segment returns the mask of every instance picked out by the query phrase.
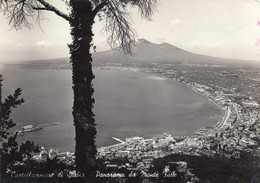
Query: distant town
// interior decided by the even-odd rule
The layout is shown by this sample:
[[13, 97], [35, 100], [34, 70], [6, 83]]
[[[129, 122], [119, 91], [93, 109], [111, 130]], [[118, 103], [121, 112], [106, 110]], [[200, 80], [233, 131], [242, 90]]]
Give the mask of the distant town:
[[[164, 167], [161, 173], [157, 171], [154, 166], [154, 160], [175, 154], [180, 155], [211, 157], [222, 157], [226, 159], [239, 159], [242, 152], [247, 152], [257, 159], [260, 158], [260, 123], [259, 119], [260, 107], [260, 71], [250, 67], [246, 68], [245, 67], [208, 64], [193, 64], [183, 62], [172, 64], [159, 64], [155, 63], [151, 64], [103, 64], [97, 67], [104, 69], [129, 70], [140, 72], [155, 74], [161, 77], [178, 82], [203, 95], [218, 106], [223, 112], [223, 118], [213, 126], [204, 128], [194, 132], [194, 134], [189, 136], [175, 136], [161, 132], [166, 136], [162, 138], [155, 137], [150, 139], [146, 139], [142, 137], [132, 137], [124, 139], [113, 138], [119, 142], [119, 144], [98, 148], [97, 159], [105, 161], [105, 167], [101, 170], [97, 172], [97, 177], [131, 177], [140, 176], [152, 178], [158, 178], [160, 173], [165, 177], [176, 177], [179, 172], [185, 174], [187, 182], [195, 182], [200, 180], [188, 166], [186, 161], [167, 162]], [[73, 165], [75, 158], [72, 152], [60, 153], [52, 149], [48, 151], [43, 148], [41, 152], [32, 157], [39, 161], [45, 161], [47, 157], [52, 158], [57, 157], [69, 165]]]

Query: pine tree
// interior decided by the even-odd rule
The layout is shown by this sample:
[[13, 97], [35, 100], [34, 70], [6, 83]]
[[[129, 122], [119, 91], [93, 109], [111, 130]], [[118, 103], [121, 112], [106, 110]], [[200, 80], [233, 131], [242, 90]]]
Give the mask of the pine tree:
[[14, 94], [7, 97], [2, 105], [2, 117], [1, 115], [2, 120], [0, 138], [1, 142], [0, 147], [0, 177], [1, 179], [1, 174], [6, 175], [7, 170], [11, 168], [16, 161], [23, 161], [23, 158], [27, 156], [27, 157], [31, 157], [31, 153], [34, 152], [39, 152], [39, 146], [34, 144], [34, 142], [28, 141], [27, 141], [19, 146], [19, 145], [16, 140], [17, 136], [17, 133], [13, 134], [9, 132], [10, 129], [16, 125], [11, 118], [11, 114], [12, 110], [23, 103], [24, 103], [24, 99], [20, 97], [22, 90], [19, 88], [15, 90]]
[[15, 126], [15, 124], [10, 117], [12, 109], [17, 107], [17, 106], [22, 104], [25, 100], [23, 98], [19, 98], [22, 90], [18, 87], [13, 95], [9, 95], [5, 100], [3, 104], [2, 103], [2, 101], [0, 101], [2, 105], [2, 111], [1, 121], [2, 123], [0, 127], [0, 138], [1, 142], [0, 149], [0, 164], [1, 174], [5, 172], [6, 172], [7, 168], [8, 165], [13, 163], [15, 160], [19, 159], [18, 147], [18, 143], [16, 141], [17, 134], [13, 135], [10, 136], [9, 131], [9, 129]]
[[105, 25], [104, 29], [108, 36], [108, 42], [112, 48], [119, 48], [126, 54], [131, 54], [133, 45], [135, 41], [135, 33], [130, 24], [131, 18], [129, 12], [129, 6], [137, 7], [143, 17], [149, 19], [156, 7], [157, 0], [62, 0], [68, 7], [71, 11], [69, 15], [65, 14], [45, 0], [0, 0], [0, 6], [2, 11], [7, 17], [11, 26], [16, 29], [18, 29], [31, 26], [30, 19], [34, 18], [41, 21], [41, 11], [50, 11], [61, 17], [70, 23], [71, 29], [71, 34], [73, 41], [69, 46], [71, 55], [70, 59], [72, 64], [72, 76], [74, 96], [73, 111], [73, 115], [76, 135], [75, 139], [76, 143], [75, 153], [76, 157], [76, 166], [78, 170], [90, 177], [95, 176], [96, 160], [95, 162], [96, 148], [95, 144], [96, 128], [94, 114], [92, 110], [94, 103], [93, 95], [94, 91], [92, 83], [94, 76], [92, 70], [92, 57], [90, 50], [93, 45], [92, 41], [93, 35], [92, 28], [96, 15], [101, 20], [105, 20]]

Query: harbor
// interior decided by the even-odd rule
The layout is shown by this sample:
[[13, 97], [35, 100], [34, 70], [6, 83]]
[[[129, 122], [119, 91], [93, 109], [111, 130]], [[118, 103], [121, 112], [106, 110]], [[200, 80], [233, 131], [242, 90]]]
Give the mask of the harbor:
[[23, 136], [25, 133], [35, 131], [41, 130], [45, 128], [46, 127], [57, 125], [61, 124], [59, 123], [61, 122], [53, 122], [55, 123], [50, 123], [38, 125], [35, 124], [34, 126], [32, 125], [27, 125], [23, 126], [19, 129], [15, 130], [14, 133], [15, 133], [19, 136]]

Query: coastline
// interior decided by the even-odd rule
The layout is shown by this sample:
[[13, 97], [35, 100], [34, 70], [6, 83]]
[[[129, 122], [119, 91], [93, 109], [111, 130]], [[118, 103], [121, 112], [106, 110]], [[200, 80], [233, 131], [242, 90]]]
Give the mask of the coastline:
[[[205, 127], [193, 132], [194, 133], [193, 135], [183, 136], [181, 137], [186, 137], [186, 138], [198, 136], [210, 135], [210, 132], [220, 131], [220, 130], [226, 123], [230, 115], [230, 109], [229, 107], [228, 107], [224, 109], [223, 110], [223, 106], [222, 106], [215, 101], [209, 96], [202, 92], [198, 91], [195, 87], [196, 86], [192, 86], [186, 83], [181, 82], [177, 79], [173, 78], [169, 78], [163, 75], [163, 77], [162, 76], [161, 74], [158, 74], [158, 77], [165, 78], [166, 79], [172, 81], [190, 89], [191, 90], [201, 95], [207, 99], [209, 101], [215, 105], [220, 109], [222, 114], [220, 120], [217, 120], [217, 122], [214, 126], [210, 127], [213, 129], [206, 130], [207, 127]], [[200, 131], [203, 130], [204, 132], [200, 134], [196, 134], [196, 132]], [[178, 136], [173, 136], [176, 137], [180, 137]], [[228, 113], [229, 115], [227, 115]]]
[[[176, 81], [175, 82], [180, 84], [203, 96], [208, 99], [208, 101], [212, 102], [214, 104], [221, 110], [222, 116], [220, 120], [217, 120], [217, 123], [212, 127], [210, 128], [213, 128], [206, 131], [205, 132], [200, 134], [195, 134], [197, 135], [204, 135], [208, 134], [209, 136], [209, 133], [214, 131], [218, 131], [221, 130], [216, 128], [222, 128], [225, 124], [228, 119], [230, 114], [229, 114], [230, 108], [228, 107], [224, 109], [223, 110], [223, 106], [222, 106], [215, 101], [209, 96], [204, 93], [197, 90], [196, 89], [196, 88], [189, 85], [185, 83], [181, 82], [176, 79], [172, 79], [172, 81]], [[204, 131], [206, 127], [205, 128], [201, 128], [199, 131], [203, 130]], [[194, 133], [198, 132], [196, 131], [194, 132]], [[227, 115], [228, 112], [229, 115]], [[167, 79], [169, 79], [168, 77]]]
[[[172, 81], [176, 82], [176, 85], [178, 82], [178, 86], [180, 84], [193, 90], [192, 92], [195, 91], [200, 94], [203, 94], [193, 89], [189, 86], [177, 81], [167, 77], [164, 75], [156, 73], [149, 73], [149, 72], [146, 74], [150, 74], [147, 76], [151, 76], [155, 78], [153, 79], [159, 79], [159, 77], [164, 79], [166, 83], [167, 82], [170, 82], [168, 83], [169, 85], [173, 84]], [[169, 128], [169, 129], [168, 133], [172, 133], [178, 138], [184, 138], [192, 136], [194, 136], [193, 132], [197, 130], [198, 129], [193, 129], [191, 130], [187, 133], [182, 135], [181, 133], [179, 134], [174, 134], [174, 131], [170, 132], [170, 131], [175, 128]], [[144, 73], [146, 73], [138, 68], [128, 69], [130, 68], [125, 67], [121, 69], [137, 72]], [[151, 134], [151, 137], [144, 137], [146, 138], [150, 138], [154, 137], [158, 134], [160, 134], [161, 135], [157, 137], [159, 138], [163, 138], [163, 136], [161, 134], [161, 130], [159, 130], [157, 134]], [[109, 143], [102, 145], [98, 146], [100, 147], [103, 147], [115, 144], [115, 143], [117, 144], [118, 143], [112, 140], [111, 141], [112, 143], [109, 142]], [[211, 126], [215, 125], [218, 122], [215, 118], [212, 125], [212, 123], [209, 125]], [[201, 125], [200, 127], [197, 128], [202, 128], [208, 126], [207, 124], [204, 124], [206, 126]], [[130, 135], [125, 137], [115, 136], [118, 137], [123, 138], [123, 139], [127, 137], [131, 137], [133, 135]], [[37, 131], [37, 135], [36, 133], [29, 134], [29, 135], [33, 137], [33, 134], [35, 134], [37, 137], [38, 133]], [[50, 147], [57, 147], [54, 145], [50, 145]], [[131, 78], [131, 80], [137, 79], [139, 78]], [[116, 68], [114, 69], [121, 70], [120, 68]], [[74, 145], [74, 140], [72, 140], [71, 144], [72, 142]], [[42, 135], [42, 132], [40, 132], [40, 135]], [[72, 150], [73, 152], [73, 148], [71, 148]], [[66, 148], [68, 147], [66, 146], [65, 146]], [[62, 149], [61, 149], [62, 151], [64, 150]], [[46, 143], [41, 143], [44, 144]], [[205, 96], [204, 94], [203, 96]], [[206, 118], [208, 118], [207, 116]], [[53, 131], [52, 129], [51, 131]], [[162, 131], [164, 131], [163, 129]], [[72, 139], [74, 138], [70, 138]], [[37, 71], [38, 73], [38, 70]], [[134, 73], [133, 74], [134, 76]]]
[[[169, 78], [162, 74], [156, 73], [147, 72], [143, 71], [138, 68], [130, 68], [122, 67], [116, 68], [112, 67], [111, 69], [108, 65], [108, 67], [104, 67], [107, 69], [123, 71], [128, 70], [135, 72], [139, 72], [148, 74], [152, 75], [156, 75], [155, 76], [166, 80], [176, 82], [174, 83], [179, 84], [201, 95], [207, 99], [207, 101], [209, 101], [215, 105], [219, 108], [222, 114], [219, 116], [221, 116], [219, 120], [213, 125], [215, 126], [210, 126], [211, 129], [208, 130], [201, 134], [196, 134], [196, 131], [193, 132], [193, 134], [188, 135], [174, 136], [173, 134], [173, 138], [185, 139], [192, 138], [200, 136], [208, 135], [213, 132], [220, 131], [220, 129], [224, 126], [226, 121], [227, 121], [229, 116], [226, 115], [227, 112], [228, 114], [228, 108], [223, 109], [223, 106], [222, 106], [215, 101], [211, 97], [206, 95], [205, 93], [199, 92], [196, 88], [191, 86], [186, 83], [181, 82], [174, 78]], [[102, 146], [97, 149], [104, 149], [108, 148], [108, 149], [119, 146], [125, 144], [125, 142], [120, 142], [122, 143], [118, 143], [106, 146]], [[198, 131], [203, 129], [204, 130], [209, 126], [200, 128]], [[105, 68], [99, 67], [96, 68], [103, 69]], [[134, 138], [132, 137], [127, 137], [130, 138]]]
[[[241, 174], [241, 165], [245, 159], [255, 163], [254, 158], [259, 159], [259, 134], [260, 130], [259, 117], [259, 107], [251, 96], [241, 94], [229, 85], [218, 85], [214, 82], [207, 82], [208, 78], [199, 80], [187, 74], [179, 78], [174, 73], [174, 69], [159, 65], [158, 67], [144, 68], [138, 68], [139, 71], [145, 71], [150, 74], [155, 72], [156, 76], [151, 78], [155, 80], [166, 80], [163, 82], [170, 84], [170, 80], [178, 81], [178, 83], [202, 95], [209, 101], [217, 105], [223, 112], [221, 120], [211, 127], [202, 128], [197, 135], [191, 136], [183, 136], [183, 138], [177, 138], [167, 134], [165, 138], [155, 138], [145, 139], [141, 137], [134, 137], [126, 139], [126, 142], [98, 150], [97, 158], [105, 160], [119, 170], [123, 165], [130, 171], [143, 171], [151, 172], [151, 166], [156, 166], [156, 170], [165, 166], [165, 170], [170, 163], [184, 163], [195, 170], [203, 162], [207, 164], [199, 169], [204, 174], [208, 167], [214, 166], [218, 170], [217, 175], [224, 170], [228, 172], [234, 168], [238, 168], [238, 178]], [[218, 119], [218, 116], [214, 117], [205, 109], [207, 122], [214, 122], [210, 119]], [[259, 169], [258, 163], [250, 165], [249, 172], [251, 171], [251, 167], [255, 167], [255, 171]], [[122, 161], [118, 163], [114, 163], [114, 159]], [[216, 171], [212, 170], [211, 174], [215, 175]], [[231, 168], [224, 169], [231, 164]], [[196, 95], [189, 93], [194, 98]], [[168, 131], [174, 131], [174, 128]], [[188, 110], [185, 115], [189, 114]], [[251, 157], [248, 158], [249, 153]], [[222, 166], [224, 162], [225, 166]]]

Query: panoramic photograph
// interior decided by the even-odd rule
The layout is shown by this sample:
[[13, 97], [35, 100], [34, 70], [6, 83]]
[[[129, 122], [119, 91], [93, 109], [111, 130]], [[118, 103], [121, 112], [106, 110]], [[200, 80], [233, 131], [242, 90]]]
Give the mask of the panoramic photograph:
[[36, 182], [149, 183], [260, 183], [260, 15], [260, 0], [229, 0], [225, 1], [209, 0], [45, 0], [0, 0], [0, 164], [0, 182]]

